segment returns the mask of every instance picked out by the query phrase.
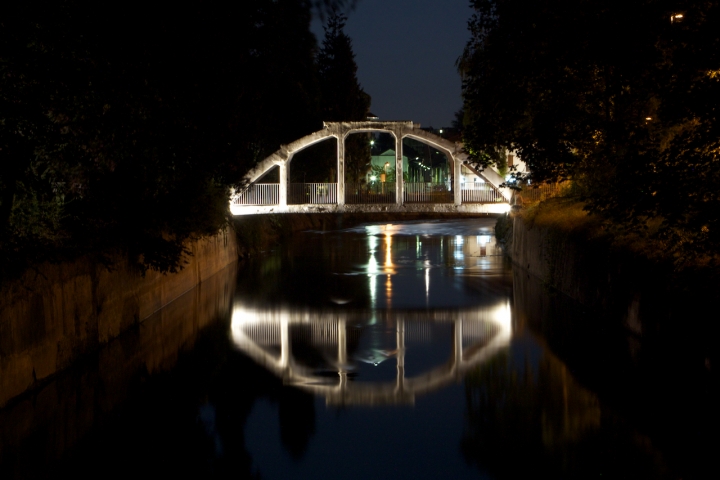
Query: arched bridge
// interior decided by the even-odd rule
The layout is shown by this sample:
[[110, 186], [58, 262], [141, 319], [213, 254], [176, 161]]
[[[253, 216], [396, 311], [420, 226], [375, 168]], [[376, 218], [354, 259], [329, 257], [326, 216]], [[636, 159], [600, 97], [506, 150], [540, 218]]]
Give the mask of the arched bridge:
[[[468, 164], [468, 155], [463, 149], [461, 143], [455, 143], [422, 129], [412, 121], [365, 121], [361, 122], [324, 122], [324, 128], [282, 147], [251, 170], [245, 177], [246, 188], [233, 194], [230, 207], [234, 215], [277, 213], [322, 212], [429, 212], [464, 213], [503, 213], [508, 211], [512, 192], [500, 186], [504, 180], [496, 171], [489, 169], [478, 171]], [[361, 183], [345, 183], [345, 140], [351, 133], [390, 133], [395, 139], [395, 183], [385, 182], [383, 178]], [[289, 182], [291, 163], [295, 154], [313, 145], [332, 138], [337, 139], [337, 175], [335, 183], [312, 183], [294, 184]], [[449, 179], [441, 183], [404, 181], [403, 141], [406, 137], [430, 146], [446, 155], [450, 166]], [[277, 166], [279, 170], [279, 183], [261, 183], [262, 178]], [[479, 182], [463, 182], [463, 169], [483, 180]]]

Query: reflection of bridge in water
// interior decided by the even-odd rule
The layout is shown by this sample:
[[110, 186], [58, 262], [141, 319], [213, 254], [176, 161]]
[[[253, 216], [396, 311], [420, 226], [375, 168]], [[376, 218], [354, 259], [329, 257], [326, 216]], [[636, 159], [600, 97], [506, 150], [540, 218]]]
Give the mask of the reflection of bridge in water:
[[[474, 309], [421, 312], [384, 312], [386, 326], [395, 332], [395, 348], [380, 351], [380, 361], [392, 355], [396, 360], [396, 373], [394, 381], [361, 381], [353, 377], [353, 355], [348, 353], [355, 325], [367, 323], [369, 311], [347, 312], [291, 311], [283, 308], [256, 310], [235, 305], [232, 320], [232, 336], [236, 346], [255, 361], [280, 378], [287, 384], [325, 398], [328, 405], [413, 404], [416, 397], [462, 380], [468, 370], [484, 363], [509, 344], [512, 331], [509, 303], [501, 303], [491, 307], [479, 307]], [[429, 327], [439, 324], [451, 326], [450, 355], [444, 363], [414, 376], [406, 376], [406, 342], [424, 343], [429, 341]], [[293, 355], [293, 339], [299, 338], [322, 352], [332, 370], [319, 371]]]

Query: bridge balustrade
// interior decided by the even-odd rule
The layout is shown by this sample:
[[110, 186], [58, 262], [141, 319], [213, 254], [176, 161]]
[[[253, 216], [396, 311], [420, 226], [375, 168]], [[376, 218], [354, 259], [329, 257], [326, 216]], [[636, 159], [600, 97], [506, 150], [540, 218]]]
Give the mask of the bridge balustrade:
[[524, 203], [529, 203], [538, 202], [550, 198], [561, 196], [563, 189], [568, 187], [569, 182], [560, 182], [556, 183], [545, 183], [534, 185], [524, 185], [520, 191], [514, 191], [512, 196], [511, 205], [521, 205]]
[[396, 184], [393, 182], [373, 182], [369, 183], [345, 183], [345, 204], [394, 204], [396, 201]]
[[300, 205], [305, 204], [337, 204], [337, 183], [294, 183], [289, 185], [288, 198], [288, 204]]
[[245, 190], [239, 193], [233, 197], [232, 202], [235, 205], [279, 205], [280, 189], [280, 184], [252, 184]]
[[480, 203], [501, 202], [505, 201], [504, 197], [495, 189], [486, 183], [465, 183], [461, 185], [461, 195], [463, 203]]
[[404, 183], [404, 203], [454, 203], [453, 194], [447, 183]]

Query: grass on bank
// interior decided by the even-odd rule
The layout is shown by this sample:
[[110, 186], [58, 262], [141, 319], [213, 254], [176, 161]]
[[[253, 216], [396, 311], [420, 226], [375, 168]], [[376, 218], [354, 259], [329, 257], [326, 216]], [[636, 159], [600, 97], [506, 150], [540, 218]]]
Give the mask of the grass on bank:
[[638, 257], [642, 257], [654, 262], [673, 264], [673, 269], [678, 270], [702, 268], [720, 268], [720, 256], [716, 255], [711, 256], [681, 257], [661, 235], [662, 219], [648, 219], [643, 226], [632, 230], [586, 211], [584, 202], [575, 196], [559, 196], [525, 203], [523, 207], [510, 215], [521, 217], [530, 227], [552, 228], [565, 232], [577, 238], [607, 242], [614, 250], [626, 252]]

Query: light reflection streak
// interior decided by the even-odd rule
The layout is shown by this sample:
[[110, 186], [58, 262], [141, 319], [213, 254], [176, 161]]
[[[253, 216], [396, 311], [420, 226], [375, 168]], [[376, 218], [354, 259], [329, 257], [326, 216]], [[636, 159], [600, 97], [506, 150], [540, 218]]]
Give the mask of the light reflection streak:
[[385, 240], [386, 244], [385, 261], [386, 273], [394, 273], [393, 269], [394, 265], [392, 261], [392, 235], [386, 232]]
[[424, 264], [425, 270], [425, 281], [426, 299], [426, 303], [427, 303], [429, 299], [430, 279], [430, 264], [429, 260], [425, 260]]
[[392, 236], [391, 229], [392, 225], [386, 225], [385, 242], [386, 246], [385, 255], [384, 273], [387, 275], [385, 284], [387, 309], [391, 307], [393, 294], [392, 289], [392, 281], [391, 276], [395, 273], [394, 266], [392, 259]]
[[370, 256], [367, 267], [367, 272], [369, 279], [369, 290], [372, 309], [376, 307], [377, 297], [377, 292], [376, 288], [377, 280], [377, 275], [379, 271], [379, 266], [375, 254], [379, 241], [377, 237], [371, 234], [368, 238], [368, 245]]
[[454, 238], [454, 242], [451, 243], [454, 247], [453, 256], [459, 262], [463, 261], [465, 257], [464, 248], [464, 238], [459, 235]]

